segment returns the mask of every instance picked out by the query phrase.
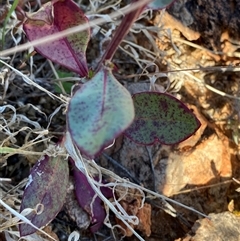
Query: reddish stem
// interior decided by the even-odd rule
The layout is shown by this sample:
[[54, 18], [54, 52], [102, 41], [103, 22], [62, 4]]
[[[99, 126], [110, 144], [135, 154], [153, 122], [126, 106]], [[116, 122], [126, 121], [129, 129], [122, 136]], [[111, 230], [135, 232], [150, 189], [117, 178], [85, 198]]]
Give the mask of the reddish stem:
[[[125, 15], [120, 25], [117, 29], [107, 48], [98, 65], [96, 72], [98, 72], [102, 65], [106, 60], [111, 61], [118, 47], [122, 41], [129, 31], [132, 25], [140, 15], [142, 11], [143, 11], [147, 4], [145, 4], [143, 5], [129, 13]], [[133, 0], [130, 6], [128, 7], [131, 7], [131, 5], [137, 2], [140, 2], [140, 0]]]

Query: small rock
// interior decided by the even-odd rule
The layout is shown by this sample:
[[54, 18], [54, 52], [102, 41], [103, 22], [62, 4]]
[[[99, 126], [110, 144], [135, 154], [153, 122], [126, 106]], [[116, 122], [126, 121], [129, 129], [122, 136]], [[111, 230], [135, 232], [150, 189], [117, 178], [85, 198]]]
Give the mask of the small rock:
[[211, 220], [210, 220], [206, 218], [199, 220], [197, 220], [192, 228], [192, 230], [191, 234], [187, 234], [187, 236], [183, 238], [175, 240], [176, 241], [231, 241], [239, 241], [240, 239], [240, 218], [229, 212], [223, 212], [225, 213], [214, 214], [210, 214], [209, 216]]

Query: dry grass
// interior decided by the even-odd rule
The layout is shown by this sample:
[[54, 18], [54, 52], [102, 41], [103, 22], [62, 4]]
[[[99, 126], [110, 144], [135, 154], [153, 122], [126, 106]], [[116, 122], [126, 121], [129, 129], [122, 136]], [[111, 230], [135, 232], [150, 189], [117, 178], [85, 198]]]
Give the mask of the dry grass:
[[[27, 42], [14, 12], [6, 23], [0, 22], [5, 27], [4, 32], [5, 39], [4, 50], [0, 52], [0, 150], [0, 202], [0, 232], [5, 232], [6, 240], [19, 240], [17, 225], [24, 217], [18, 213], [29, 170], [36, 161], [44, 154], [66, 156], [67, 152], [53, 148], [57, 140], [63, 136], [65, 129], [65, 113], [70, 95], [63, 90], [63, 94], [58, 94], [55, 87], [56, 83], [60, 86], [69, 79], [59, 77], [58, 72], [61, 68], [51, 63], [38, 55], [32, 56], [32, 47], [38, 44], [50, 41], [54, 38], [59, 38], [77, 31], [81, 31], [84, 26], [77, 27], [54, 36], [49, 37], [35, 41], [31, 44]], [[119, 66], [119, 77], [124, 82], [134, 82], [145, 79], [153, 88], [158, 87], [177, 94], [184, 84], [184, 79], [186, 78], [202, 88], [205, 88], [229, 99], [233, 107], [232, 118], [228, 126], [233, 132], [234, 141], [238, 144], [239, 140], [239, 120], [240, 116], [239, 105], [239, 89], [232, 95], [214, 87], [195, 75], [193, 70], [181, 69], [169, 59], [167, 51], [160, 50], [156, 42], [164, 38], [172, 48], [168, 50], [177, 54], [182, 45], [190, 45], [194, 48], [203, 48], [173, 36], [162, 26], [146, 26], [152, 16], [152, 11], [145, 11], [138, 23], [134, 25], [131, 32], [120, 47], [114, 59]], [[125, 1], [92, 1], [89, 5], [87, 0], [78, 2], [89, 18], [92, 28], [92, 38], [87, 56], [90, 66], [96, 66], [97, 61], [104, 50], [105, 45], [119, 23], [119, 16], [128, 9], [124, 9]], [[72, 146], [67, 150], [71, 155], [75, 155], [79, 167], [87, 170], [89, 181], [98, 194], [107, 206], [111, 210], [131, 229], [139, 240], [145, 240], [126, 223], [135, 223], [135, 217], [119, 214], [116, 207], [120, 208], [118, 201], [114, 199], [115, 205], [104, 197], [98, 188], [101, 184], [90, 177], [94, 173], [110, 177], [113, 182], [106, 184], [114, 189], [120, 186], [126, 188], [137, 188], [142, 195], [143, 203], [147, 194], [148, 198], [159, 198], [164, 200], [166, 211], [175, 216], [175, 211], [166, 201], [176, 204], [196, 212], [192, 209], [154, 192], [121, 178], [112, 172], [99, 166], [94, 162], [87, 160], [83, 160], [79, 152]], [[40, 6], [40, 1], [26, 1], [24, 6], [27, 11], [36, 11]], [[73, 73], [70, 79], [73, 83], [80, 79]], [[211, 71], [224, 71], [223, 68], [211, 66]], [[185, 76], [180, 82], [176, 77], [175, 72]], [[172, 70], [169, 74], [160, 72], [163, 65], [166, 70]], [[44, 239], [37, 235], [32, 237], [36, 240]], [[106, 222], [109, 228], [114, 229], [112, 223]], [[232, 67], [231, 72], [239, 70]], [[192, 69], [204, 72], [204, 69]], [[140, 37], [145, 41], [137, 41]]]

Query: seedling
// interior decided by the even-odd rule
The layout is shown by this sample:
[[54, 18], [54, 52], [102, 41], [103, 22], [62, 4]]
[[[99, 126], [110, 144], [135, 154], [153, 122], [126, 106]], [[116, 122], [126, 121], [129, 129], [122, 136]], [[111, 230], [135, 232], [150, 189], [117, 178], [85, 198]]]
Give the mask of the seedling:
[[[129, 8], [133, 7], [132, 11], [126, 14], [102, 57], [97, 67], [93, 72], [89, 70], [86, 58], [86, 51], [90, 35], [90, 28], [78, 33], [35, 47], [36, 51], [47, 58], [80, 75], [84, 80], [84, 84], [75, 89], [68, 104], [66, 120], [67, 125], [66, 134], [59, 146], [65, 146], [72, 159], [71, 165], [73, 165], [76, 188], [76, 195], [81, 206], [88, 212], [92, 219], [92, 231], [96, 231], [102, 224], [106, 214], [101, 204], [99, 197], [107, 203], [109, 203], [101, 190], [97, 189], [90, 180], [84, 162], [79, 156], [79, 151], [92, 160], [97, 156], [117, 138], [120, 134], [124, 134], [135, 142], [145, 145], [151, 145], [156, 142], [160, 142], [164, 144], [176, 144], [191, 136], [199, 127], [200, 123], [191, 111], [181, 102], [170, 95], [157, 92], [148, 92], [138, 93], [133, 96], [118, 82], [113, 73], [114, 65], [111, 61], [119, 45], [130, 29], [132, 25], [146, 7], [149, 2], [134, 0]], [[46, 156], [35, 164], [30, 175], [29, 182], [25, 190], [20, 210], [27, 208], [43, 207], [41, 209], [31, 213], [27, 216], [35, 226], [42, 227], [52, 220], [60, 210], [65, 200], [68, 176], [68, 162], [59, 157]], [[26, 15], [23, 27], [29, 41], [31, 41], [60, 32], [69, 28], [80, 25], [88, 25], [88, 20], [81, 9], [71, 0], [53, 0], [42, 6], [38, 12]], [[33, 233], [36, 229], [28, 224], [19, 224], [21, 236]], [[151, 7], [163, 8], [170, 4], [173, 0], [159, 0], [151, 3]]]

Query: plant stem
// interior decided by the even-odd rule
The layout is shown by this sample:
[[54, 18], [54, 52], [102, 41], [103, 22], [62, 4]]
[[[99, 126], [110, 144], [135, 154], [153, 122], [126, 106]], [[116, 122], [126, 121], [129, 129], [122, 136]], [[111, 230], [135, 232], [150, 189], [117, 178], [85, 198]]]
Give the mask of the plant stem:
[[[122, 41], [129, 31], [131, 27], [136, 20], [147, 5], [147, 4], [152, 1], [149, 0], [148, 2], [146, 1], [136, 9], [135, 9], [131, 12], [125, 15], [120, 25], [117, 29], [115, 34], [111, 40], [107, 48], [98, 65], [97, 68], [96, 72], [98, 72], [102, 65], [106, 60], [111, 61], [118, 47]], [[133, 0], [129, 7], [130, 9], [132, 5], [133, 6], [134, 3], [140, 2], [140, 0]]]
[[3, 25], [2, 36], [2, 50], [4, 49], [5, 41], [5, 35], [6, 27], [7, 23], [11, 16], [11, 15], [14, 11], [18, 5], [19, 1], [20, 0], [14, 0], [14, 1], [6, 17]]

